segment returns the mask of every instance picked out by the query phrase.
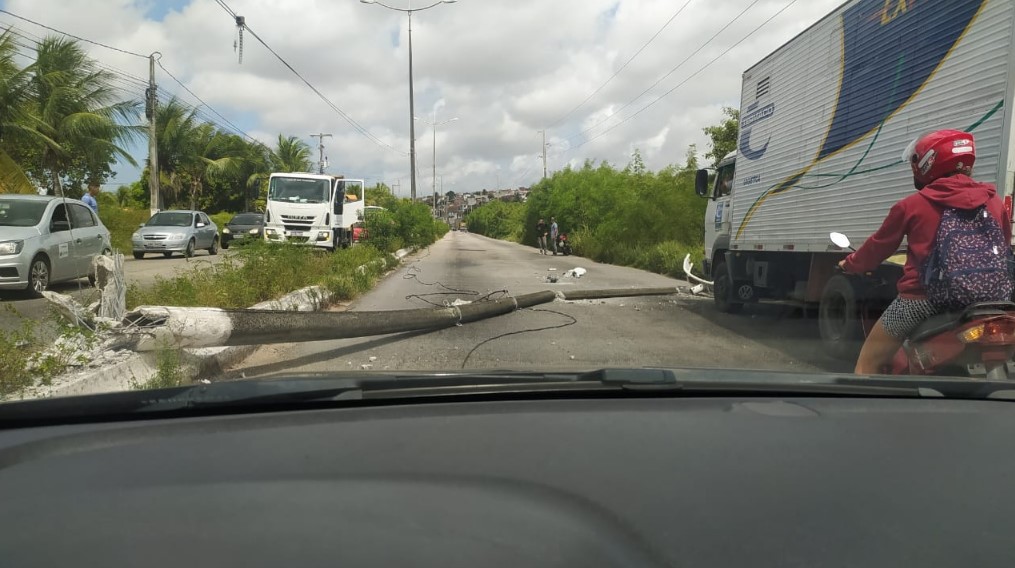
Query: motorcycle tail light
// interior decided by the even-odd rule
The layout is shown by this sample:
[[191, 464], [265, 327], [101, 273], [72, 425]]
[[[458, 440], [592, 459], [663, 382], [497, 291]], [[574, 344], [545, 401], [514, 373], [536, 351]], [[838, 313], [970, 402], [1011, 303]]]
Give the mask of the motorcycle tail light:
[[984, 334], [985, 324], [979, 324], [965, 329], [959, 332], [958, 336], [961, 341], [965, 343], [974, 343], [979, 341]]
[[1004, 344], [1011, 343], [1015, 344], [1015, 318], [1007, 317], [999, 317], [975, 324], [959, 331], [958, 336], [961, 341], [965, 343], [981, 343]]

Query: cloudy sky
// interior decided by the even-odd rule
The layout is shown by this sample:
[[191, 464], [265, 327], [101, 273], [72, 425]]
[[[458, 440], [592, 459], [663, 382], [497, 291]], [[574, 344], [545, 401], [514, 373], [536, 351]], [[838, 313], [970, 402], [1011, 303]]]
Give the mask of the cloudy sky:
[[[723, 105], [739, 106], [739, 79], [745, 69], [838, 6], [842, 0], [462, 0], [412, 15], [418, 194], [431, 191], [434, 139], [428, 122], [458, 119], [437, 128], [437, 170], [444, 192], [527, 186], [542, 177], [541, 133], [545, 129], [550, 171], [591, 159], [624, 165], [636, 147], [651, 170], [683, 162], [688, 145], [697, 144], [700, 155], [708, 148], [701, 128], [718, 122]], [[165, 72], [170, 73], [205, 103], [201, 115], [271, 145], [280, 133], [297, 136], [316, 146], [309, 133], [333, 133], [325, 140], [330, 172], [388, 183], [404, 196], [409, 193], [408, 22], [405, 14], [355, 0], [223, 0], [227, 8], [244, 17], [249, 28], [340, 110], [333, 109], [249, 33], [243, 35], [243, 61], [238, 62], [237, 31], [232, 15], [216, 0], [0, 0], [1, 9], [59, 30], [137, 54], [160, 52], [163, 69], [155, 70], [162, 98], [174, 93], [193, 106], [201, 104]], [[148, 60], [87, 43], [85, 47], [102, 65], [118, 73], [117, 86], [140, 98], [148, 72]], [[10, 14], [0, 13], [0, 27], [12, 26], [30, 40], [54, 33]], [[138, 179], [138, 169], [122, 164], [109, 188]], [[411, 0], [383, 0], [392, 7], [408, 8]], [[138, 146], [135, 157], [142, 162], [147, 150]], [[415, 9], [430, 4], [428, 0], [414, 0]]]

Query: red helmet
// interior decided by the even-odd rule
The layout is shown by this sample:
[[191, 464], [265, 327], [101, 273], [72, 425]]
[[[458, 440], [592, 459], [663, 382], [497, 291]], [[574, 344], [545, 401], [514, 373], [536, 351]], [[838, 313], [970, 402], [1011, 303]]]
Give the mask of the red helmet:
[[970, 174], [975, 160], [975, 146], [972, 134], [956, 130], [940, 130], [917, 138], [907, 147], [902, 158], [910, 164], [917, 187], [922, 187], [942, 177], [957, 173]]

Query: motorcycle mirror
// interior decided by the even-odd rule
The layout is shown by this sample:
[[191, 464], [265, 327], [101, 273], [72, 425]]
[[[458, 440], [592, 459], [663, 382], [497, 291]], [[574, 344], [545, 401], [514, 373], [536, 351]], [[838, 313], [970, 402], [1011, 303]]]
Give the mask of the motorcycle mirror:
[[846, 235], [838, 232], [831, 232], [829, 236], [832, 242], [838, 247], [853, 250], [849, 239]]

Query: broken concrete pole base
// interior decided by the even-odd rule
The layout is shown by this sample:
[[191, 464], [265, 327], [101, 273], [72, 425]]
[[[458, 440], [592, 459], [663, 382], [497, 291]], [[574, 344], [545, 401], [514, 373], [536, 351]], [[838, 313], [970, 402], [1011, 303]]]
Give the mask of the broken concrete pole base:
[[126, 312], [126, 285], [123, 262], [124, 258], [122, 254], [116, 253], [110, 256], [100, 255], [93, 258], [93, 270], [95, 275], [96, 287], [102, 292], [97, 312], [100, 317], [116, 320], [121, 320]]

